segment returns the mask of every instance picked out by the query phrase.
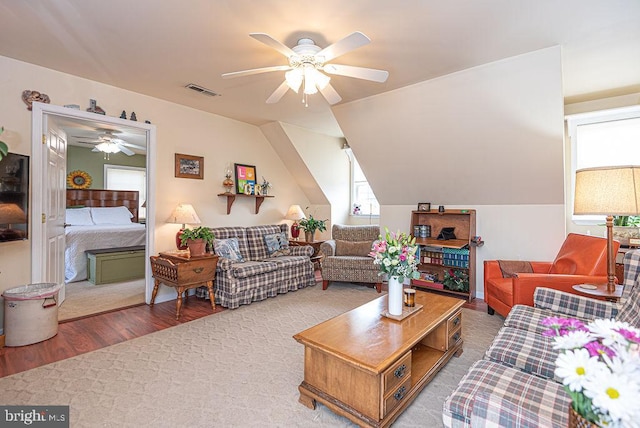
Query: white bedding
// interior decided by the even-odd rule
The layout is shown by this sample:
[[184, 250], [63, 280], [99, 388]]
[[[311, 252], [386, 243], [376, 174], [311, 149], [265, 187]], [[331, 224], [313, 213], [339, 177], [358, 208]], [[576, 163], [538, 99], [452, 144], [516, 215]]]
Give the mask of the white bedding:
[[65, 259], [65, 283], [87, 280], [87, 257], [84, 251], [88, 250], [145, 245], [146, 241], [146, 229], [144, 224], [133, 223], [129, 225], [104, 225], [82, 226], [67, 226], [65, 229], [66, 240]]

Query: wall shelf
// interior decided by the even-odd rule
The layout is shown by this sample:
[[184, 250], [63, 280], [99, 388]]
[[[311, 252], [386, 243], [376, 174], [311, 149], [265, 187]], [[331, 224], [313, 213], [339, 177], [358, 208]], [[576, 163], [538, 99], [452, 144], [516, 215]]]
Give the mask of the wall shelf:
[[228, 193], [222, 193], [217, 195], [219, 196], [226, 197], [227, 201], [227, 214], [230, 214], [232, 205], [235, 201], [236, 197], [252, 198], [255, 199], [255, 214], [258, 214], [260, 207], [264, 201], [265, 198], [272, 198], [275, 196], [269, 195], [251, 195]]

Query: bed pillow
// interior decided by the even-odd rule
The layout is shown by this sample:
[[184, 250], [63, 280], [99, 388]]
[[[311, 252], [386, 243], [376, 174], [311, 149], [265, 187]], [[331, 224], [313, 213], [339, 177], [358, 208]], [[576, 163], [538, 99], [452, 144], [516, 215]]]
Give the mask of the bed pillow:
[[238, 238], [234, 238], [222, 239], [214, 239], [214, 251], [218, 256], [230, 259], [231, 260], [240, 262], [244, 262], [244, 259], [240, 252], [239, 247]]
[[89, 208], [67, 208], [65, 216], [65, 223], [72, 226], [87, 226], [94, 225]]
[[281, 256], [290, 255], [291, 253], [286, 233], [281, 232], [279, 233], [269, 234], [264, 236], [265, 244], [266, 244], [269, 257], [277, 257]]
[[123, 206], [117, 207], [91, 207], [91, 214], [93, 221], [96, 225], [111, 224], [117, 224], [121, 225], [126, 224], [131, 224], [131, 219], [133, 215], [127, 208]]
[[372, 241], [352, 241], [336, 240], [336, 256], [359, 256], [364, 257], [369, 256], [369, 254], [372, 250]]

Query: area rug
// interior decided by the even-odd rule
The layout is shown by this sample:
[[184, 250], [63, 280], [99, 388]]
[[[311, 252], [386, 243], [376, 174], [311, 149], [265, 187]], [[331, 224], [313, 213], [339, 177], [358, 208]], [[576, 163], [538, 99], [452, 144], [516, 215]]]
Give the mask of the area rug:
[[66, 293], [65, 300], [58, 310], [58, 317], [59, 321], [69, 320], [139, 304], [145, 303], [145, 279], [136, 280], [118, 283], [94, 285], [87, 281], [82, 281], [71, 283], [66, 285]]
[[[303, 347], [292, 338], [294, 334], [380, 296], [374, 289], [348, 284], [333, 283], [325, 292], [317, 285], [200, 319], [89, 353], [0, 379], [0, 401], [6, 405], [69, 405], [71, 427], [138, 427], [142, 426], [181, 427], [352, 427], [353, 423], [320, 405], [313, 411], [298, 402], [298, 386], [303, 378]], [[481, 357], [502, 324], [502, 318], [464, 309], [463, 322], [464, 351], [461, 357], [452, 359], [396, 421], [393, 427], [442, 427], [441, 408], [445, 398], [473, 362]]]

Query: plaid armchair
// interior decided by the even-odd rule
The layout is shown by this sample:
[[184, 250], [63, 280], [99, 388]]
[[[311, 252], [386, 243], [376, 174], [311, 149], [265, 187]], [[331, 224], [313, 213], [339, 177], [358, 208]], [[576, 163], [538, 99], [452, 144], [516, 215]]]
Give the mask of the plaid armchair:
[[323, 283], [323, 290], [327, 289], [329, 283], [333, 281], [375, 284], [376, 289], [380, 294], [382, 286], [382, 281], [379, 275], [380, 270], [378, 266], [373, 264], [373, 258], [368, 255], [375, 240], [379, 239], [380, 229], [378, 225], [364, 225], [360, 226], [332, 225], [332, 239], [321, 243], [320, 250], [325, 256], [321, 263], [321, 268]]

